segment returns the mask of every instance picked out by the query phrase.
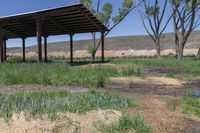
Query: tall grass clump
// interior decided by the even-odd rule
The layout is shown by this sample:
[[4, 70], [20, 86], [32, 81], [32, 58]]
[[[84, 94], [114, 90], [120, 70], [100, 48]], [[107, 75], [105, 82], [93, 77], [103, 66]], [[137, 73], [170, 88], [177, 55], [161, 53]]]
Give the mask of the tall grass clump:
[[138, 67], [135, 67], [132, 63], [132, 65], [125, 66], [121, 68], [122, 74], [124, 76], [135, 76], [142, 77], [143, 75], [143, 74], [142, 70]]
[[[174, 58], [161, 58], [157, 59], [153, 58], [126, 58], [122, 59], [113, 59], [110, 63], [119, 64], [134, 65], [137, 69], [137, 67], [139, 68], [156, 67], [175, 67], [180, 69], [180, 72], [178, 73], [176, 73], [175, 77], [184, 78], [198, 77], [200, 74], [200, 62], [196, 60], [193, 58], [186, 58], [180, 61], [181, 60], [177, 60]], [[167, 75], [173, 76], [170, 74], [174, 72], [173, 71], [169, 71]]]
[[123, 114], [122, 117], [120, 117], [118, 121], [111, 124], [107, 124], [102, 122], [96, 124], [95, 126], [97, 129], [99, 131], [103, 133], [151, 133], [151, 129], [144, 121], [141, 117], [137, 116], [130, 115], [126, 114]]
[[119, 95], [115, 93], [107, 92], [101, 92], [93, 90], [88, 92], [71, 93], [63, 91], [54, 91], [46, 92], [48, 91], [40, 92], [24, 92], [16, 93], [4, 94], [0, 95], [0, 117], [6, 119], [4, 120], [9, 121], [12, 117], [14, 113], [17, 113], [24, 112], [35, 118], [36, 117], [40, 117], [44, 115], [48, 115], [51, 118], [55, 118], [58, 112], [59, 113], [69, 112], [78, 113], [84, 113], [92, 110], [105, 109], [110, 109], [119, 110], [123, 108], [135, 106], [133, 105], [135, 104], [133, 99], [124, 97]]
[[181, 104], [183, 108], [184, 113], [194, 114], [195, 115], [199, 117], [200, 117], [200, 98], [191, 97], [187, 96], [183, 97], [181, 99]]
[[95, 67], [90, 66], [86, 67], [73, 67], [69, 66], [64, 63], [58, 63], [40, 64], [34, 63], [28, 64], [30, 63], [20, 64], [15, 63], [13, 64], [8, 63], [0, 66], [0, 84], [12, 85], [21, 84], [26, 84], [24, 85], [31, 84], [53, 85], [74, 85], [72, 84], [80, 85], [100, 87], [104, 87], [107, 82], [109, 82], [109, 77], [113, 76], [117, 76], [136, 75], [140, 75], [134, 70], [129, 70], [129, 68], [125, 71], [129, 71], [127, 73], [118, 68], [109, 67], [93, 66]]

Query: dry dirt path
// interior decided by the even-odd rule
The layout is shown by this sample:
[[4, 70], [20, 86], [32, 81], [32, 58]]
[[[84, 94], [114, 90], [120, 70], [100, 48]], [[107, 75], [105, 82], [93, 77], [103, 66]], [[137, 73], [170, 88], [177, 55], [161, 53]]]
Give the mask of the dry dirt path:
[[177, 79], [173, 79], [161, 77], [148, 77], [144, 78], [130, 77], [119, 77], [117, 78], [111, 78], [111, 82], [106, 86], [106, 90], [111, 90], [117, 91], [126, 96], [132, 97], [136, 100], [137, 106], [135, 109], [129, 109], [128, 112], [140, 115], [150, 124], [152, 128], [154, 133], [200, 133], [200, 118], [190, 115], [183, 114], [180, 103], [180, 97], [186, 94], [190, 94], [194, 90], [198, 89], [200, 87], [199, 80], [197, 79], [189, 81], [182, 81]]
[[131, 113], [136, 114], [143, 117], [150, 125], [152, 127], [153, 133], [199, 133], [200, 131], [200, 118], [190, 115], [183, 114], [179, 102], [179, 97], [171, 96], [150, 95], [146, 95], [129, 93], [121, 93], [127, 96], [134, 97], [135, 101], [136, 99], [137, 107], [134, 109], [128, 109], [128, 112]]

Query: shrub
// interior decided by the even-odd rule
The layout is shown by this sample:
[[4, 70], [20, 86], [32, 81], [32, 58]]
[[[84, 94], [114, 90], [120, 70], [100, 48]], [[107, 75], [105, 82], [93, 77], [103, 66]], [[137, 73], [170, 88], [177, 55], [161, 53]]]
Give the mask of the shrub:
[[92, 54], [95, 49], [95, 47], [93, 46], [88, 46], [87, 49], [88, 53], [91, 54]]
[[95, 126], [97, 129], [99, 131], [103, 133], [132, 133], [130, 132], [137, 133], [150, 133], [151, 131], [150, 127], [146, 124], [142, 118], [138, 116], [129, 115], [127, 114], [123, 114], [121, 118], [120, 117], [118, 122], [115, 122], [109, 125], [110, 124], [106, 124], [102, 122], [96, 124]]

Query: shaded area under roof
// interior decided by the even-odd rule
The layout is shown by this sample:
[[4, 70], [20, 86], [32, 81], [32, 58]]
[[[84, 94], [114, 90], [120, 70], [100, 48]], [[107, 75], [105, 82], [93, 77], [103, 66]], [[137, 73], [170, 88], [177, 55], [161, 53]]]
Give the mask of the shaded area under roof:
[[84, 5], [80, 4], [75, 4], [77, 5], [74, 5], [62, 7], [38, 11], [26, 13], [14, 15], [2, 17], [0, 17], [0, 21], [1, 35], [7, 39], [16, 38], [18, 38], [35, 37], [37, 33], [37, 20], [39, 16], [41, 20], [42, 37], [43, 36], [55, 35], [72, 34], [80, 33], [99, 32], [103, 32], [109, 30], [87, 9]]

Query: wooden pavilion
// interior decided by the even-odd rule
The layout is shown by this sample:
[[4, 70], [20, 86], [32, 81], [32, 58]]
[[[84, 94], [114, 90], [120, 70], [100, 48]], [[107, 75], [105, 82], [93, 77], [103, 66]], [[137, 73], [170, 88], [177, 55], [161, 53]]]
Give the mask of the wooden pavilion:
[[104, 34], [108, 29], [82, 4], [73, 5], [62, 7], [44, 10], [20, 14], [8, 16], [0, 17], [0, 63], [3, 63], [6, 59], [6, 40], [11, 39], [18, 38], [22, 38], [22, 49], [23, 61], [25, 61], [25, 39], [29, 37], [37, 37], [38, 55], [38, 61], [41, 62], [42, 60], [42, 37], [44, 37], [44, 58], [47, 62], [47, 37], [53, 35], [59, 35], [68, 34], [70, 37], [70, 62], [73, 63], [73, 34], [84, 33], [97, 32], [101, 32], [102, 50], [102, 62], [104, 62]]

